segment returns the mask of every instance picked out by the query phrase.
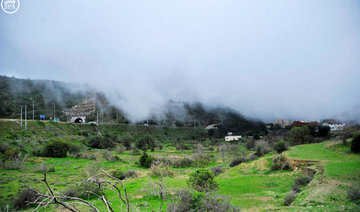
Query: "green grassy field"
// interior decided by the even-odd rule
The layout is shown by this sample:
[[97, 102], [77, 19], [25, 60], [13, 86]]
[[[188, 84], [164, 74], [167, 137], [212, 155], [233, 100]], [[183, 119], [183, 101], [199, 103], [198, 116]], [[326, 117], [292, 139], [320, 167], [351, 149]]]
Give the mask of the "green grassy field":
[[[293, 204], [288, 207], [283, 205], [283, 200], [286, 193], [290, 191], [295, 177], [301, 175], [301, 169], [296, 169], [292, 171], [281, 171], [269, 172], [275, 153], [270, 153], [253, 161], [244, 163], [230, 169], [231, 156], [227, 156], [223, 162], [220, 154], [217, 150], [218, 146], [205, 141], [204, 146], [206, 154], [213, 155], [214, 160], [206, 167], [220, 166], [226, 171], [214, 178], [219, 185], [219, 189], [216, 193], [228, 197], [233, 205], [245, 211], [264, 211], [269, 210], [292, 211], [331, 211], [358, 210], [359, 206], [347, 198], [346, 191], [353, 185], [360, 186], [360, 156], [349, 152], [349, 146], [333, 140], [321, 143], [295, 146], [283, 153], [290, 159], [317, 160], [312, 166], [317, 172], [313, 181], [302, 190]], [[139, 155], [132, 155], [130, 150], [120, 153], [113, 152], [123, 161], [107, 161], [101, 156], [105, 150], [87, 149], [86, 151], [97, 156], [96, 160], [65, 157], [67, 158], [28, 157], [22, 170], [10, 170], [0, 169], [0, 202], [2, 210], [14, 199], [21, 186], [25, 184], [46, 192], [46, 186], [37, 180], [42, 178], [42, 173], [34, 170], [41, 163], [55, 167], [55, 172], [48, 173], [48, 181], [56, 191], [64, 192], [86, 178], [89, 167], [98, 166], [109, 172], [113, 170], [134, 170], [138, 173], [138, 177], [124, 180], [133, 208], [142, 211], [158, 210], [160, 203], [160, 199], [154, 192], [154, 186], [151, 182], [160, 182], [160, 178], [151, 176], [149, 169], [142, 168], [138, 164]], [[66, 140], [81, 143], [84, 132], [90, 133], [99, 130], [103, 133], [115, 133], [119, 135], [129, 134], [136, 135], [143, 133], [150, 133], [164, 145], [162, 150], [157, 149], [149, 154], [153, 156], [165, 156], [179, 158], [191, 155], [193, 150], [176, 150], [173, 143], [167, 141], [186, 138], [190, 140], [204, 133], [200, 130], [170, 128], [166, 129], [157, 128], [151, 129], [142, 126], [138, 128], [134, 126], [102, 126], [95, 130], [93, 126], [47, 123], [43, 126], [37, 122], [32, 124], [28, 131], [21, 130], [14, 122], [0, 122], [0, 138], [14, 147], [18, 145], [29, 151], [36, 142], [56, 136]], [[162, 178], [167, 193], [162, 211], [166, 211], [166, 204], [171, 201], [176, 190], [187, 188], [186, 181], [189, 174], [199, 167], [188, 167], [186, 168], [171, 168], [175, 175], [171, 177]], [[108, 190], [107, 194], [115, 209], [119, 211], [126, 210], [114, 192]], [[105, 210], [103, 204], [97, 200], [91, 200], [100, 210]], [[47, 209], [40, 209], [40, 211], [52, 211], [59, 206], [50, 205]], [[245, 151], [245, 145], [239, 144], [239, 151]]]

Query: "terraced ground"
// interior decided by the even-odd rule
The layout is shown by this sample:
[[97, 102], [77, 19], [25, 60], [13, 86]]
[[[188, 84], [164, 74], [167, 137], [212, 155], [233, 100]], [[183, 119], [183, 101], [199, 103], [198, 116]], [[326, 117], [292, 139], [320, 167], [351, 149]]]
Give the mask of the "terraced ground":
[[[349, 152], [349, 145], [344, 145], [340, 142], [331, 140], [321, 143], [295, 146], [283, 153], [297, 168], [292, 171], [270, 171], [275, 153], [268, 154], [253, 161], [244, 163], [230, 169], [229, 164], [232, 159], [229, 155], [223, 162], [216, 146], [205, 144], [206, 153], [214, 156], [214, 161], [206, 167], [220, 166], [226, 171], [216, 177], [216, 181], [219, 185], [219, 190], [215, 192], [230, 198], [231, 203], [245, 211], [264, 211], [271, 210], [290, 211], [340, 211], [349, 210], [360, 211], [359, 202], [351, 202], [346, 195], [348, 188], [354, 185], [360, 186], [360, 156]], [[43, 191], [47, 190], [45, 185], [37, 180], [42, 178], [42, 173], [33, 170], [42, 162], [55, 167], [55, 172], [48, 173], [48, 181], [56, 191], [64, 191], [86, 178], [86, 171], [93, 166], [99, 166], [109, 172], [113, 170], [134, 170], [138, 173], [139, 177], [124, 180], [131, 202], [134, 211], [149, 211], [158, 210], [161, 202], [159, 196], [153, 191], [157, 189], [152, 182], [160, 182], [159, 178], [150, 176], [150, 171], [141, 167], [137, 164], [139, 155], [132, 155], [130, 151], [120, 153], [112, 152], [122, 159], [121, 161], [107, 161], [101, 156], [105, 150], [90, 149], [88, 154], [96, 155], [97, 160], [86, 159], [31, 157], [27, 159], [23, 170], [10, 170], [0, 169], [0, 199], [2, 208], [14, 198], [21, 185], [26, 184]], [[166, 204], [171, 201], [176, 190], [187, 187], [186, 182], [189, 174], [198, 168], [190, 167], [188, 168], [170, 168], [174, 173], [174, 177], [166, 177], [162, 179], [165, 186], [166, 196], [163, 211], [166, 211]], [[291, 189], [295, 177], [301, 175], [303, 167], [311, 167], [317, 171], [314, 178], [298, 195], [294, 203], [290, 206], [283, 206], [284, 195]], [[163, 142], [163, 150], [157, 150], [148, 153], [154, 156], [184, 157], [192, 154], [191, 150], [180, 151], [175, 149], [173, 143]], [[118, 199], [117, 195], [111, 191], [107, 191], [108, 197], [117, 211], [125, 211], [124, 205]], [[40, 209], [40, 211], [63, 211], [59, 206], [50, 205], [47, 209]], [[91, 200], [96, 206], [105, 211], [103, 204], [99, 201]], [[245, 144], [239, 145], [239, 151], [245, 150]], [[21, 139], [23, 143], [28, 142]]]

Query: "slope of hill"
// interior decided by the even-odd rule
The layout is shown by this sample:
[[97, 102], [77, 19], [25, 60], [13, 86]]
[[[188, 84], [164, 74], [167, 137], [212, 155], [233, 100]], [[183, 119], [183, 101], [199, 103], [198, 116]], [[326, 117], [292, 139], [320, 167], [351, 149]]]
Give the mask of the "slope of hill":
[[[160, 177], [153, 174], [153, 169], [146, 169], [138, 165], [139, 156], [129, 150], [82, 148], [78, 156], [69, 156], [65, 158], [60, 158], [29, 156], [26, 160], [23, 168], [19, 170], [0, 169], [1, 181], [0, 207], [3, 208], [13, 200], [17, 198], [17, 193], [23, 183], [44, 192], [47, 188], [36, 180], [42, 177], [42, 172], [38, 170], [42, 163], [49, 167], [54, 167], [54, 172], [47, 172], [50, 185], [57, 191], [64, 192], [76, 187], [90, 169], [100, 167], [111, 173], [117, 170], [124, 172], [131, 170], [135, 171], [139, 177], [127, 179], [123, 181], [127, 188], [132, 206], [134, 210], [158, 210], [161, 202], [152, 182], [163, 182], [166, 189], [165, 203], [162, 211], [166, 211], [166, 204], [172, 202], [174, 191], [187, 187], [186, 181], [190, 173], [201, 167], [220, 167], [225, 171], [214, 178], [219, 185], [219, 189], [216, 193], [228, 197], [233, 205], [246, 211], [264, 211], [268, 210], [293, 211], [339, 211], [359, 209], [359, 202], [353, 202], [346, 195], [350, 187], [359, 186], [360, 178], [360, 158], [358, 154], [351, 153], [348, 145], [344, 145], [341, 141], [331, 140], [320, 143], [295, 146], [283, 153], [296, 168], [291, 171], [270, 171], [275, 155], [271, 153], [252, 161], [245, 162], [235, 167], [229, 167], [229, 163], [233, 160], [233, 156], [227, 154], [224, 160], [218, 150], [221, 141], [209, 140], [206, 131], [202, 129], [182, 128], [164, 128], [152, 126], [122, 125], [104, 125], [100, 126], [71, 124], [47, 122], [30, 122], [28, 131], [21, 129], [15, 121], [0, 121], [0, 131], [1, 147], [9, 146], [30, 153], [53, 140], [61, 140], [70, 144], [83, 145], [92, 137], [100, 134], [109, 137], [116, 143], [123, 138], [134, 137], [133, 142], [145, 135], [151, 135], [161, 147], [157, 147], [154, 152], [148, 152], [153, 158], [170, 158], [174, 160], [189, 157], [194, 154], [193, 150], [178, 149], [177, 145], [182, 144], [190, 146], [201, 142], [204, 146], [204, 152], [212, 157], [209, 161], [202, 166], [174, 167], [170, 166], [167, 168], [171, 175]], [[302, 187], [300, 192], [296, 194], [296, 200], [289, 206], [284, 206], [284, 199], [287, 192], [291, 190], [295, 179], [302, 174], [307, 167], [316, 171], [314, 178], [309, 184]], [[125, 206], [119, 201], [115, 193], [108, 190], [107, 194], [114, 207], [121, 211]], [[244, 144], [239, 144], [237, 151], [243, 154], [251, 155]], [[106, 210], [101, 201], [89, 200], [102, 210]], [[120, 158], [115, 160], [106, 159], [108, 153]], [[57, 206], [51, 205], [45, 211], [52, 211]]]

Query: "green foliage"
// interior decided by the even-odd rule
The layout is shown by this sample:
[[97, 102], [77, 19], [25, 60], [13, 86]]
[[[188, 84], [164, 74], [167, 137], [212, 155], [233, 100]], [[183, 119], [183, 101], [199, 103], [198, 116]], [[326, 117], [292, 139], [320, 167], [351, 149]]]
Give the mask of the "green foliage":
[[318, 128], [317, 136], [322, 137], [324, 137], [329, 138], [330, 136], [330, 130], [331, 130], [329, 126], [327, 126], [319, 125]]
[[87, 144], [89, 147], [103, 149], [107, 148], [111, 148], [115, 147], [115, 145], [108, 137], [100, 136], [92, 136], [94, 137], [90, 137]]
[[210, 169], [214, 174], [216, 176], [220, 174], [225, 172], [224, 171], [221, 167], [220, 167], [213, 167]]
[[95, 184], [90, 182], [91, 181], [85, 181], [81, 183], [71, 187], [66, 190], [64, 194], [65, 196], [82, 198], [83, 199], [92, 199], [98, 197], [95, 195], [101, 195], [98, 185]]
[[149, 168], [151, 167], [153, 160], [151, 156], [146, 153], [146, 151], [144, 151], [142, 155], [141, 157], [140, 155], [139, 162], [139, 163], [142, 167]]
[[39, 198], [40, 201], [41, 199], [40, 196], [35, 192], [30, 189], [26, 189], [24, 190], [20, 190], [18, 193], [16, 198], [13, 203], [13, 207], [18, 210], [26, 207], [31, 206], [30, 202], [33, 202]]
[[291, 191], [287, 193], [284, 199], [284, 205], [287, 206], [291, 205], [291, 203], [295, 201], [296, 197], [296, 193], [293, 191]]
[[149, 148], [152, 151], [154, 151], [155, 146], [155, 142], [154, 138], [148, 135], [147, 135], [143, 137], [141, 137], [141, 138], [137, 140], [136, 145], [136, 147], [144, 151], [148, 150]]
[[296, 178], [295, 179], [295, 184], [301, 185], [305, 185], [311, 182], [313, 178], [311, 176], [305, 175], [301, 175], [303, 176], [300, 176]]
[[120, 142], [126, 149], [130, 149], [131, 148], [131, 144], [134, 142], [134, 138], [131, 136], [124, 136], [126, 137], [122, 137], [120, 140]]
[[192, 192], [185, 190], [181, 190], [176, 193], [176, 197], [175, 200], [167, 205], [167, 211], [172, 212], [178, 212], [201, 211], [214, 211], [219, 212], [238, 211], [238, 209], [232, 206], [227, 198], [217, 195], [206, 194], [198, 192]]
[[50, 157], [66, 157], [69, 150], [69, 146], [67, 143], [60, 141], [56, 140], [46, 145], [43, 152], [43, 156]]
[[355, 135], [352, 139], [351, 144], [351, 151], [355, 153], [359, 153], [360, 151], [360, 134]]
[[356, 187], [352, 187], [348, 190], [347, 194], [348, 198], [353, 201], [355, 201], [360, 200], [360, 189]]
[[306, 144], [311, 142], [311, 137], [310, 130], [308, 126], [302, 126], [300, 127], [294, 127], [290, 130], [289, 135], [290, 133], [290, 140], [292, 145]]
[[120, 180], [124, 180], [126, 178], [125, 173], [121, 170], [115, 170], [111, 172], [111, 175], [116, 178]]
[[288, 148], [285, 141], [283, 140], [279, 140], [275, 143], [274, 148], [278, 153], [282, 153], [284, 151], [288, 149]]
[[271, 150], [271, 149], [268, 143], [269, 142], [263, 141], [258, 141], [255, 143], [256, 149], [255, 156], [256, 154], [259, 158], [260, 157], [272, 151]]
[[230, 164], [230, 167], [234, 167], [239, 165], [244, 162], [246, 162], [249, 160], [245, 157], [239, 157], [241, 158], [237, 158], [233, 160]]
[[187, 181], [187, 185], [192, 188], [200, 192], [207, 192], [218, 189], [218, 185], [214, 180], [215, 175], [209, 170], [207, 169], [200, 169], [190, 174], [189, 178]]

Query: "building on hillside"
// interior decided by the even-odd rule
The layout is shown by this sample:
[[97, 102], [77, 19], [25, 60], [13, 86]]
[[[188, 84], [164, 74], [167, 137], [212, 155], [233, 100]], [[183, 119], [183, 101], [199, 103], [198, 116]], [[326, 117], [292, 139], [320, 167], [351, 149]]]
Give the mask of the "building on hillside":
[[293, 127], [306, 126], [313, 127], [317, 128], [317, 127], [319, 124], [319, 122], [315, 121], [305, 121], [301, 120], [303, 121], [294, 121], [293, 123]]
[[323, 126], [329, 126], [331, 131], [340, 131], [344, 129], [345, 125], [344, 123], [323, 123]]
[[64, 114], [65, 112], [66, 116], [71, 117], [70, 122], [73, 123], [84, 123], [86, 120], [86, 116], [87, 116], [96, 111], [96, 102], [95, 98], [89, 98], [91, 99], [87, 99], [69, 109], [64, 110]]
[[283, 128], [287, 127], [292, 125], [292, 120], [290, 119], [278, 119], [274, 121], [273, 124], [275, 125], [279, 125]]
[[229, 141], [227, 142], [234, 141], [241, 141], [242, 139], [242, 137], [240, 136], [225, 136], [225, 141]]

